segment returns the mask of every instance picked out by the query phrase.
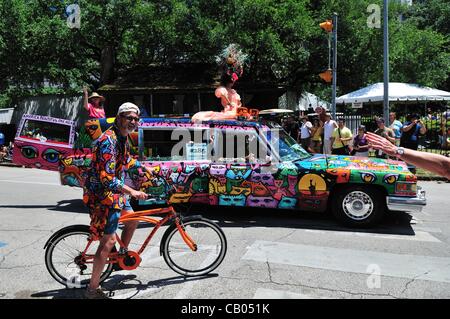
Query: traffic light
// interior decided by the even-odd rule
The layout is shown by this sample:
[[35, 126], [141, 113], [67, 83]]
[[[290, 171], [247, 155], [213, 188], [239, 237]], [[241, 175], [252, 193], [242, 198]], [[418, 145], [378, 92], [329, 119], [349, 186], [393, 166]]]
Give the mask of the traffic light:
[[330, 83], [332, 82], [332, 71], [331, 69], [327, 69], [327, 70], [319, 74], [320, 78], [324, 80], [325, 82]]
[[326, 21], [319, 24], [321, 28], [325, 30], [327, 32], [332, 32], [333, 28], [332, 20], [326, 20]]

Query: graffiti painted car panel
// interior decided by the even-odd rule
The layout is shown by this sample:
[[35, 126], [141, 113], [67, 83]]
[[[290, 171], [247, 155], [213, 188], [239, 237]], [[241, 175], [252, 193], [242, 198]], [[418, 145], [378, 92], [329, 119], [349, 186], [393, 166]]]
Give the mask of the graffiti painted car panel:
[[[140, 169], [129, 170], [126, 183], [151, 195], [150, 201], [140, 201], [140, 205], [162, 204], [168, 199], [171, 204], [191, 204], [251, 207], [274, 209], [283, 209], [322, 212], [330, 208], [337, 218], [352, 226], [371, 226], [381, 219], [386, 210], [419, 211], [426, 203], [424, 194], [417, 186], [416, 176], [411, 173], [404, 162], [372, 158], [316, 154], [307, 153], [279, 126], [269, 123], [238, 121], [211, 121], [195, 124], [186, 118], [146, 118], [141, 120], [138, 130], [130, 136], [132, 154], [148, 167], [152, 173], [144, 172]], [[78, 134], [72, 153], [65, 153], [58, 158], [62, 184], [73, 186], [83, 186], [83, 172], [89, 167], [91, 154], [89, 147], [102, 132], [112, 125], [113, 119], [88, 120]], [[168, 196], [170, 188], [175, 188], [176, 192]]]

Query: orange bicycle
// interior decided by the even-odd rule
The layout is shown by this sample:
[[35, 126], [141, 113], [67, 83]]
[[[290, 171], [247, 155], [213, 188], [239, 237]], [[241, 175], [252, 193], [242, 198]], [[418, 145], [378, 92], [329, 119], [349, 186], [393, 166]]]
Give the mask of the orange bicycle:
[[[147, 237], [138, 251], [128, 251], [120, 254], [115, 246], [108, 257], [106, 266], [99, 281], [103, 282], [110, 276], [116, 263], [124, 270], [134, 270], [141, 264], [141, 255], [158, 229], [163, 225], [170, 224], [162, 237], [160, 245], [160, 253], [169, 267], [176, 272], [185, 276], [198, 276], [205, 275], [216, 269], [223, 262], [227, 249], [227, 243], [225, 235], [219, 226], [209, 220], [198, 215], [184, 217], [177, 213], [172, 206], [139, 211], [121, 216], [119, 222], [136, 221], [154, 224], [154, 228]], [[50, 274], [55, 280], [69, 288], [83, 288], [87, 286], [91, 276], [94, 258], [99, 242], [90, 239], [89, 225], [73, 225], [64, 228], [52, 235], [44, 246], [45, 252], [45, 264]], [[123, 248], [125, 247], [116, 232], [117, 243]]]

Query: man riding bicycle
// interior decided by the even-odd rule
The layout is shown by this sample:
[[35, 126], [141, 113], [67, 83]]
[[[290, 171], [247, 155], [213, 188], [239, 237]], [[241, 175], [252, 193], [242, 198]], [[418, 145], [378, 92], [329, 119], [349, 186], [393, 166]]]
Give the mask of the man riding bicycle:
[[[148, 194], [135, 190], [124, 184], [124, 171], [135, 168], [147, 169], [140, 162], [130, 157], [130, 147], [127, 141], [128, 135], [136, 129], [139, 121], [140, 109], [132, 103], [127, 102], [120, 106], [113, 126], [107, 130], [96, 140], [93, 150], [91, 167], [88, 171], [84, 190], [83, 201], [87, 205], [91, 219], [90, 231], [92, 239], [100, 239], [99, 246], [95, 255], [92, 273], [90, 281], [84, 296], [89, 299], [103, 299], [108, 298], [99, 286], [100, 278], [108, 256], [116, 242], [115, 234], [118, 227], [118, 222], [122, 213], [133, 212], [126, 194], [137, 199], [147, 199]], [[120, 237], [127, 248], [139, 221], [124, 223], [124, 229]]]

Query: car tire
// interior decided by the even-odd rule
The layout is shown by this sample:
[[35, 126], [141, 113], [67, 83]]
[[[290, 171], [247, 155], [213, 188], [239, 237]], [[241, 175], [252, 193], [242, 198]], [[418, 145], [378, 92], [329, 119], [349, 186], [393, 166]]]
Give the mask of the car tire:
[[365, 228], [374, 226], [383, 218], [386, 208], [385, 197], [380, 190], [374, 187], [370, 187], [363, 185], [350, 185], [345, 187], [338, 189], [332, 198], [332, 213], [338, 220], [348, 226]]

